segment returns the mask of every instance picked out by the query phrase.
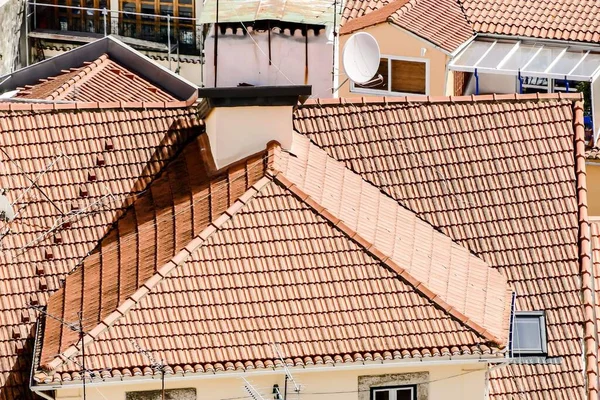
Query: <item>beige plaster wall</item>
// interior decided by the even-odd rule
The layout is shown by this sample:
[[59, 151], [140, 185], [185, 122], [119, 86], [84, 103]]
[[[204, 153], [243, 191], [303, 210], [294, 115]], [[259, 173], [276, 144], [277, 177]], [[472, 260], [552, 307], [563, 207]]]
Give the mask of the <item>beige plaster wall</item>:
[[[380, 49], [382, 55], [398, 56], [419, 58], [429, 60], [429, 91], [428, 95], [437, 96], [452, 95], [453, 82], [447, 82], [446, 75], [446, 66], [449, 61], [449, 57], [443, 52], [427, 42], [416, 37], [389, 23], [385, 23], [364, 29], [363, 31], [369, 33], [375, 37], [378, 42]], [[338, 97], [380, 96], [383, 94], [374, 94], [354, 93], [350, 91], [350, 84], [348, 81], [338, 90]], [[351, 35], [344, 35], [340, 37], [339, 51], [340, 67], [340, 75], [338, 80], [340, 84], [347, 78], [343, 68], [343, 61], [341, 56], [345, 43]], [[425, 54], [421, 55], [424, 48]], [[446, 90], [450, 87], [450, 93]]]
[[[293, 375], [302, 388], [299, 396], [293, 392], [293, 385], [288, 383], [288, 400], [369, 400], [368, 392], [358, 392], [360, 379], [361, 387], [365, 387], [364, 381], [385, 384], [397, 382], [399, 378], [402, 383], [414, 383], [427, 392], [427, 400], [483, 400], [485, 392], [485, 379], [486, 363], [478, 363], [450, 366], [421, 366], [416, 362], [403, 367], [385, 367], [379, 364], [372, 366], [362, 366], [358, 369], [344, 369], [344, 367], [328, 367], [319, 371], [303, 370], [294, 370]], [[242, 374], [224, 373], [216, 375], [206, 375], [202, 378], [194, 377], [166, 380], [166, 388], [196, 388], [196, 400], [219, 400], [235, 398], [249, 398], [242, 379], [243, 376], [258, 390], [265, 400], [273, 400], [272, 387], [277, 383], [282, 391], [284, 386], [284, 373], [280, 370], [267, 373], [253, 372]], [[125, 400], [127, 391], [154, 390], [160, 389], [160, 380], [143, 379], [136, 383], [115, 385], [110, 383], [104, 386], [96, 387], [87, 386], [87, 400]], [[56, 400], [74, 400], [82, 398], [82, 392], [80, 388], [58, 390]]]
[[586, 170], [588, 201], [588, 211], [590, 216], [600, 217], [600, 161], [595, 161], [592, 163], [588, 163], [586, 166]]

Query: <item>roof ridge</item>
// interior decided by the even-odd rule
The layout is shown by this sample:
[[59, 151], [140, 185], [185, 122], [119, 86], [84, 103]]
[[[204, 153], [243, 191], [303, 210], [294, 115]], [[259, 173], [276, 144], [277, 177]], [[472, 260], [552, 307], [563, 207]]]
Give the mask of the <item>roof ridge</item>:
[[192, 254], [212, 235], [235, 215], [272, 181], [268, 176], [264, 176], [247, 190], [226, 210], [212, 221], [181, 250], [162, 266], [157, 269], [155, 274], [151, 276], [148, 280], [116, 308], [113, 312], [100, 321], [95, 327], [84, 334], [82, 339], [71, 345], [61, 353], [55, 356], [53, 360], [41, 366], [43, 372], [36, 374], [36, 379], [45, 380], [42, 374], [47, 375], [81, 352], [82, 346], [86, 346], [92, 342], [101, 334], [107, 330], [131, 310], [148, 294], [177, 268], [187, 261]]
[[384, 22], [394, 13], [406, 5], [410, 3], [411, 0], [396, 0], [372, 12], [365, 14], [358, 18], [353, 19], [344, 24], [340, 30], [339, 34], [342, 35], [349, 34], [358, 30], [372, 26]]
[[567, 100], [578, 101], [582, 99], [582, 93], [562, 93], [543, 93], [521, 94], [516, 93], [510, 94], [492, 94], [461, 96], [407, 96], [391, 97], [387, 96], [371, 97], [357, 97], [347, 98], [341, 97], [335, 98], [309, 99], [299, 107], [316, 106], [343, 105], [389, 104], [402, 103], [424, 104], [439, 103], [461, 103], [484, 102], [511, 101], [526, 101], [537, 100], [541, 101], [554, 100]]
[[72, 91], [77, 83], [81, 84], [95, 75], [101, 70], [100, 66], [104, 67], [109, 59], [108, 54], [104, 53], [94, 61], [79, 68], [77, 74], [70, 78], [64, 83], [58, 87], [46, 97], [49, 100], [56, 100], [63, 97], [69, 92]]
[[589, 398], [597, 398], [599, 390], [598, 385], [598, 344], [596, 339], [598, 331], [596, 313], [595, 295], [593, 277], [593, 267], [591, 257], [591, 228], [588, 213], [586, 170], [585, 130], [583, 121], [584, 113], [583, 102], [579, 100], [574, 103], [575, 158], [574, 162], [576, 182], [576, 190], [578, 203], [579, 236], [578, 241], [581, 278], [584, 325], [583, 346], [584, 354], [585, 372], [587, 379], [587, 390]]
[[28, 102], [14, 101], [0, 101], [0, 112], [7, 111], [28, 111], [35, 112], [73, 110], [94, 110], [117, 109], [140, 109], [175, 108], [184, 108], [192, 106], [197, 100], [193, 98], [185, 101], [180, 100], [164, 102], [160, 101], [152, 101], [130, 102], [125, 101], [103, 102], [78, 102], [76, 101], [61, 103], [50, 101], [46, 102], [26, 101]]
[[273, 170], [273, 180], [278, 184], [285, 188], [311, 208], [319, 215], [327, 220], [376, 259], [398, 274], [405, 282], [411, 286], [422, 295], [438, 306], [451, 316], [455, 318], [472, 330], [489, 341], [500, 346], [501, 349], [506, 344], [489, 331], [443, 300], [423, 283], [411, 275], [408, 271], [397, 264], [392, 258], [381, 251], [372, 243], [367, 240], [336, 216], [321, 205], [297, 185], [287, 178], [282, 171]]

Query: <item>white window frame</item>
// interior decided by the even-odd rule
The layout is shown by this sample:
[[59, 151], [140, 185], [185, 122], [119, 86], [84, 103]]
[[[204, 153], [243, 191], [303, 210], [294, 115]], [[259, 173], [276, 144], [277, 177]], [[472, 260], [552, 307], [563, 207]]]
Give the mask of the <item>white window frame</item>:
[[[427, 96], [430, 92], [430, 60], [426, 58], [412, 57], [397, 56], [381, 54], [380, 59], [384, 58], [388, 59], [388, 82], [389, 86], [388, 90], [363, 88], [354, 86], [356, 85], [351, 80], [350, 87], [350, 93], [356, 93], [382, 95], [381, 94], [399, 96]], [[425, 81], [426, 81], [425, 94], [421, 94], [397, 92], [391, 90], [391, 78], [392, 74], [391, 61], [393, 60], [425, 63], [426, 67], [425, 74], [426, 72]]]
[[417, 400], [417, 385], [395, 385], [393, 386], [371, 387], [370, 396], [370, 400], [374, 400], [376, 392], [390, 392], [389, 400], [396, 400], [396, 390], [401, 389], [406, 389], [410, 390], [411, 394], [411, 400]]
[[[544, 356], [548, 350], [548, 345], [547, 330], [545, 312], [543, 311], [517, 311], [514, 317], [512, 331], [511, 335], [512, 335], [510, 346], [511, 353], [515, 356], [519, 357], [522, 356]], [[516, 328], [517, 321], [520, 317], [524, 319], [537, 319], [540, 326], [540, 333], [541, 349], [532, 349], [524, 348], [526, 349], [516, 348], [515, 344], [516, 340], [515, 336], [517, 331]]]

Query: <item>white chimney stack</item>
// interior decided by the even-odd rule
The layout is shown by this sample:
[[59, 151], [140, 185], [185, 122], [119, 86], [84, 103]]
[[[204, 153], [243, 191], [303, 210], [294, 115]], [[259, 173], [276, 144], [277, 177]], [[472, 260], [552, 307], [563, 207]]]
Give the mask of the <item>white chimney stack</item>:
[[298, 102], [300, 96], [309, 96], [311, 92], [311, 86], [244, 86], [225, 88], [207, 88], [199, 89], [199, 97], [204, 98], [209, 102], [210, 110], [205, 118], [206, 130], [210, 144], [212, 154], [216, 168], [220, 169], [228, 165], [264, 150], [269, 142], [274, 140], [280, 143], [283, 149], [289, 149], [292, 141], [293, 125], [293, 111]]

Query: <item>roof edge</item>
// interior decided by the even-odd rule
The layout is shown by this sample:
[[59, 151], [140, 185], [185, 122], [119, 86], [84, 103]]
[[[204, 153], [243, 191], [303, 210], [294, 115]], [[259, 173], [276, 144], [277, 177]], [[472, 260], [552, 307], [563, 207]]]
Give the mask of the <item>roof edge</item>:
[[396, 263], [359, 234], [317, 202], [307, 193], [287, 178], [281, 171], [273, 170], [272, 172], [274, 181], [286, 189], [320, 215], [343, 232], [353, 241], [361, 247], [373, 257], [401, 276], [404, 281], [410, 285], [418, 292], [442, 309], [450, 315], [490, 342], [496, 344], [500, 350], [506, 346], [505, 340], [498, 338], [489, 331], [480, 325], [474, 322], [468, 317], [449, 304], [444, 301], [428, 288], [420, 281], [415, 278], [407, 271]]
[[598, 384], [598, 344], [596, 339], [597, 333], [597, 320], [594, 316], [596, 309], [591, 254], [591, 228], [588, 213], [586, 167], [585, 131], [584, 122], [584, 109], [582, 100], [577, 100], [573, 106], [574, 118], [574, 142], [575, 148], [574, 157], [577, 199], [578, 203], [579, 235], [578, 241], [580, 269], [582, 290], [582, 304], [584, 320], [583, 355], [587, 389], [589, 399], [597, 398], [599, 393]]
[[344, 24], [340, 30], [339, 35], [346, 35], [357, 31], [366, 28], [386, 22], [391, 15], [392, 14], [409, 3], [409, 0], [396, 0], [379, 9], [363, 15], [359, 18], [353, 19]]
[[443, 103], [460, 103], [483, 102], [512, 101], [527, 101], [536, 100], [540, 101], [557, 100], [570, 100], [574, 102], [582, 100], [583, 98], [581, 93], [545, 93], [523, 94], [513, 93], [515, 94], [497, 94], [481, 95], [459, 96], [409, 96], [391, 97], [383, 96], [377, 97], [335, 98], [309, 99], [299, 107], [316, 106], [348, 105], [387, 104], [407, 103], [420, 104]]
[[0, 111], [30, 111], [34, 112], [49, 111], [80, 110], [84, 111], [87, 110], [124, 109], [170, 109], [191, 107], [196, 101], [196, 99], [189, 99], [185, 101], [153, 102], [126, 102], [122, 101], [108, 102], [62, 102], [46, 101], [42, 102], [38, 101], [12, 101], [15, 99], [9, 99], [9, 101], [0, 101]]
[[257, 194], [272, 181], [265, 175], [252, 186], [218, 217], [212, 220], [208, 226], [197, 235], [181, 250], [167, 262], [157, 269], [156, 273], [123, 302], [110, 314], [98, 323], [95, 327], [84, 334], [82, 339], [71, 345], [61, 353], [45, 364], [37, 366], [37, 371], [33, 375], [32, 379], [39, 383], [45, 381], [53, 372], [70, 359], [80, 354], [83, 348], [95, 340], [130, 311], [148, 294], [178, 267], [185, 263], [194, 252], [213, 234], [236, 214]]

